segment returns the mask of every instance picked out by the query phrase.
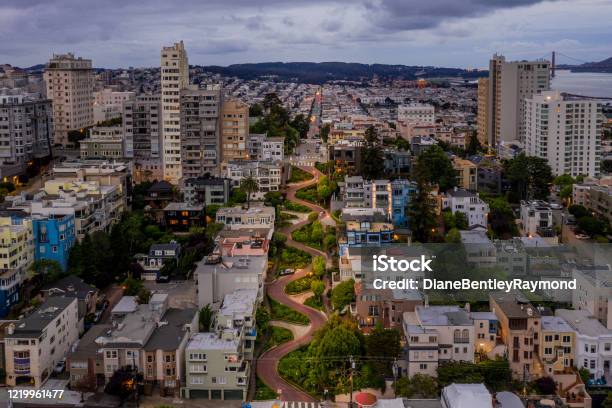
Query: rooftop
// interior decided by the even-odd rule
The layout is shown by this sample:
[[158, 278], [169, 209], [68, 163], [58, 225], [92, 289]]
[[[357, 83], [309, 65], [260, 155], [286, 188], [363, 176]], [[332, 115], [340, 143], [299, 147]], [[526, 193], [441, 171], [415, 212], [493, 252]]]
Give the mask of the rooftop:
[[469, 313], [457, 306], [431, 306], [427, 307], [421, 306], [416, 306], [416, 313], [421, 323], [426, 326], [472, 326], [473, 322], [470, 318]]
[[541, 316], [541, 324], [542, 330], [547, 331], [558, 332], [556, 333], [565, 332], [573, 332], [573, 330], [564, 319], [558, 316]]
[[78, 301], [75, 297], [51, 297], [30, 314], [17, 322], [13, 334], [9, 334], [5, 337], [14, 338], [38, 338], [42, 333], [43, 329], [60, 315], [71, 304]]
[[194, 204], [183, 202], [172, 202], [167, 204], [167, 205], [164, 209], [164, 211], [203, 211], [204, 207], [203, 204]]
[[508, 293], [502, 292], [496, 292], [489, 295], [499, 306], [508, 318], [527, 318], [531, 317], [538, 318], [539, 314], [536, 308], [521, 294], [513, 292]]
[[145, 346], [146, 351], [162, 350], [169, 351], [177, 350], [185, 335], [186, 330], [186, 325], [192, 323], [199, 310], [193, 308], [181, 309], [169, 308], [165, 313], [157, 328], [154, 331]]
[[63, 278], [56, 282], [45, 285], [42, 289], [44, 291], [48, 291], [50, 295], [55, 295], [55, 294], [71, 296], [75, 296], [80, 299], [85, 299], [87, 295], [93, 292], [97, 292], [96, 288], [87, 284], [81, 279], [73, 275], [71, 275]]
[[112, 310], [112, 313], [131, 313], [137, 310], [138, 306], [137, 298], [134, 296], [123, 296], [120, 300], [115, 306]]
[[252, 316], [254, 312], [254, 307], [257, 297], [257, 289], [238, 289], [226, 295], [219, 310], [219, 315], [230, 315], [234, 316], [234, 319], [239, 318], [243, 318], [247, 316]]
[[78, 342], [77, 346], [69, 356], [72, 359], [80, 359], [95, 358], [100, 347], [95, 341], [101, 336], [106, 336], [113, 326], [109, 324], [96, 324], [91, 327]]
[[207, 333], [197, 333], [191, 338], [186, 348], [188, 350], [216, 350], [235, 351], [239, 348], [238, 339], [223, 339], [220, 334], [209, 332]]
[[608, 329], [604, 326], [593, 316], [586, 310], [577, 310], [557, 309], [554, 314], [564, 319], [568, 325], [580, 334], [591, 337], [608, 336], [612, 336], [612, 330]]

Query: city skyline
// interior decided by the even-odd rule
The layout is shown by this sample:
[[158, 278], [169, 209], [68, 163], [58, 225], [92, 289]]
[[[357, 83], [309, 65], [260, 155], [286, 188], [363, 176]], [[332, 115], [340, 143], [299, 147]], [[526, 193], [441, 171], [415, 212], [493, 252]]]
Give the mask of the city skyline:
[[498, 51], [511, 59], [534, 59], [546, 56], [554, 49], [578, 60], [560, 59], [559, 63], [602, 60], [612, 55], [612, 44], [606, 41], [612, 34], [606, 17], [612, 13], [612, 3], [601, 0], [561, 1], [521, 0], [512, 2], [496, 1], [464, 0], [459, 3], [440, 0], [429, 2], [384, 0], [347, 3], [340, 0], [329, 2], [294, 2], [289, 7], [273, 0], [255, 5], [240, 0], [202, 3], [189, 1], [171, 5], [159, 1], [122, 3], [110, 1], [88, 5], [85, 12], [74, 0], [57, 0], [52, 2], [7, 0], [0, 8], [0, 62], [24, 67], [43, 63], [54, 53], [72, 52], [92, 59], [95, 67], [157, 66], [159, 62], [159, 46], [183, 39], [189, 51], [190, 63], [200, 65], [228, 65], [236, 63], [276, 61], [335, 61], [478, 68], [486, 68], [491, 54]]

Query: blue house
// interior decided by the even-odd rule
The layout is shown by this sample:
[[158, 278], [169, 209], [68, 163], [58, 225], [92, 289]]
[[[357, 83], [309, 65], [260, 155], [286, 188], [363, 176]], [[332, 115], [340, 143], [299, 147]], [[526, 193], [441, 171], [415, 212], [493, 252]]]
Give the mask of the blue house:
[[392, 205], [391, 203], [392, 210], [391, 219], [395, 227], [404, 227], [408, 226], [409, 219], [408, 214], [408, 207], [411, 199], [417, 190], [416, 183], [410, 181], [405, 179], [397, 179], [390, 182], [390, 188], [392, 192]]
[[40, 260], [44, 259], [57, 261], [65, 271], [68, 266], [69, 253], [76, 240], [74, 215], [70, 214], [56, 214], [46, 216], [34, 215], [32, 221], [35, 246], [35, 260]]

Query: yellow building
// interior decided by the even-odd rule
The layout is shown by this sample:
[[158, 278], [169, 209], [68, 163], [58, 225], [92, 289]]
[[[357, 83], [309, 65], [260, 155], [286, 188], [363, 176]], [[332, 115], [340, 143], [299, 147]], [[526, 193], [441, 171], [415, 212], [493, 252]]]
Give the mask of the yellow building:
[[542, 340], [539, 353], [541, 359], [546, 373], [550, 376], [570, 369], [574, 365], [575, 349], [574, 351], [575, 339], [575, 333], [563, 318], [556, 316], [542, 316], [541, 320]]
[[14, 219], [10, 217], [0, 217], [0, 316], [6, 315], [12, 306], [19, 301], [19, 288], [21, 283], [25, 278], [29, 268], [34, 259], [34, 245], [31, 219], [27, 218]]
[[478, 186], [477, 179], [477, 174], [478, 172], [476, 164], [468, 160], [462, 159], [454, 156], [453, 161], [453, 166], [457, 173], [457, 181], [458, 187], [468, 190], [472, 191], [476, 191]]
[[247, 104], [235, 99], [228, 99], [223, 102], [221, 110], [221, 142], [222, 166], [224, 170], [227, 162], [233, 160], [244, 160], [248, 159], [247, 141], [249, 133], [249, 108]]
[[489, 128], [488, 115], [488, 111], [489, 107], [488, 103], [489, 87], [489, 78], [480, 78], [478, 81], [477, 108], [477, 138], [482, 145], [488, 144], [488, 135], [487, 133]]

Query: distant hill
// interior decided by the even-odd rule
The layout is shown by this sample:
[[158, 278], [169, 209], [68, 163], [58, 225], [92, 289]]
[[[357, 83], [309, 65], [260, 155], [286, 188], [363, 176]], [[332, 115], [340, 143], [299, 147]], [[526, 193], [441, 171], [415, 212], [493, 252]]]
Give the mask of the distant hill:
[[571, 70], [573, 72], [593, 72], [612, 73], [612, 57], [603, 60], [598, 62], [591, 62], [572, 67]]
[[462, 69], [426, 66], [417, 66], [374, 64], [346, 63], [342, 62], [323, 62], [319, 63], [307, 62], [267, 62], [263, 63], [233, 64], [226, 67], [218, 66], [202, 66], [204, 70], [227, 76], [235, 76], [244, 79], [252, 79], [270, 76], [274, 76], [282, 80], [295, 80], [308, 83], [322, 83], [335, 80], [345, 80], [352, 81], [369, 80], [376, 76], [382, 79], [400, 79], [413, 80], [419, 78], [450, 77], [476, 78], [489, 74], [485, 71], [470, 71]]

